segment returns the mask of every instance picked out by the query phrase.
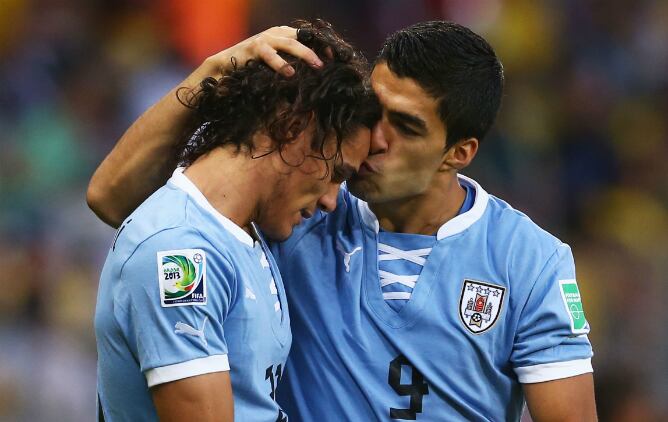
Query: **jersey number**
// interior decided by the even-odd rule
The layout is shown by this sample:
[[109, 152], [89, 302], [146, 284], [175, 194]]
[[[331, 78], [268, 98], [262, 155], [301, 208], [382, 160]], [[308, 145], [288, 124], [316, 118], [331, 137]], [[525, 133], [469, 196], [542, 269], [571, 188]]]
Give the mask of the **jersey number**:
[[[388, 380], [389, 384], [399, 396], [410, 396], [409, 408], [405, 409], [390, 408], [390, 417], [393, 419], [410, 420], [416, 420], [416, 414], [422, 412], [422, 404], [423, 396], [429, 393], [429, 386], [424, 380], [423, 376], [408, 360], [405, 356], [401, 355], [390, 362]], [[401, 375], [404, 367], [409, 367], [411, 374], [411, 384], [401, 384]]]
[[[277, 365], [275, 373], [274, 374], [273, 365], [266, 369], [265, 380], [269, 380], [270, 384], [271, 391], [270, 396], [272, 400], [276, 401], [276, 387], [282, 376], [282, 364]], [[287, 422], [287, 418], [283, 411], [279, 408], [277, 417], [276, 422]]]

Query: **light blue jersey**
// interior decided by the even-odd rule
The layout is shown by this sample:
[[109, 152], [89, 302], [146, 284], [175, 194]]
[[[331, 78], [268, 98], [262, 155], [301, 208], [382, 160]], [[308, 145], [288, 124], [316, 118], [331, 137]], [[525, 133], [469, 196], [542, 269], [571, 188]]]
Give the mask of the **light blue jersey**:
[[381, 421], [404, 420], [443, 421], [519, 421], [524, 401], [521, 385], [570, 377], [592, 371], [590, 345], [570, 248], [534, 224], [530, 219], [501, 200], [489, 195], [473, 180], [460, 176], [460, 183], [476, 190], [473, 206], [442, 226], [403, 307], [390, 306], [380, 282], [378, 259], [378, 221], [365, 203], [342, 190], [335, 213], [316, 215], [299, 228], [288, 241], [272, 246], [287, 287], [294, 341], [283, 381], [278, 389], [279, 401], [294, 421]]
[[[410, 299], [420, 274], [437, 239], [436, 235], [423, 235], [391, 232], [380, 229], [377, 237], [378, 253], [378, 270], [380, 285], [383, 292], [383, 297], [389, 306], [398, 312]], [[466, 194], [465, 201], [457, 214], [461, 214], [469, 210], [473, 205], [476, 190], [471, 187], [465, 186]]]
[[283, 285], [272, 256], [263, 241], [255, 242], [246, 232], [216, 211], [181, 171], [177, 170], [167, 184], [153, 195], [128, 217], [117, 233], [101, 275], [95, 320], [98, 355], [98, 390], [100, 407], [106, 421], [152, 421], [157, 419], [149, 388], [156, 385], [204, 374], [229, 370], [233, 388], [235, 419], [241, 421], [268, 421], [287, 420], [274, 399], [277, 382], [281, 377], [291, 342], [290, 323]]

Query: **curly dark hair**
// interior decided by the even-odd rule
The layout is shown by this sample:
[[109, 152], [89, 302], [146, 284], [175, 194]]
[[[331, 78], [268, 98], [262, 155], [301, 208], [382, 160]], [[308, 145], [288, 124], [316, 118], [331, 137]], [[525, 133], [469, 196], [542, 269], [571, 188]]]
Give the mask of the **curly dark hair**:
[[[202, 155], [221, 145], [235, 145], [238, 153], [242, 149], [254, 153], [252, 138], [257, 131], [263, 131], [276, 142], [273, 150], [260, 156], [276, 151], [280, 154], [283, 146], [296, 138], [311, 122], [315, 121], [315, 131], [312, 141], [312, 149], [319, 153], [313, 157], [324, 159], [338, 158], [341, 153], [341, 144], [350, 132], [362, 126], [371, 128], [380, 116], [380, 108], [369, 83], [369, 65], [362, 54], [341, 38], [329, 23], [319, 19], [311, 22], [301, 20], [293, 22], [293, 26], [305, 30], [306, 36], [299, 40], [315, 51], [324, 63], [322, 68], [316, 69], [288, 54], [280, 54], [295, 70], [295, 74], [287, 78], [261, 62], [253, 59], [239, 67], [233, 58], [233, 69], [219, 79], [207, 78], [201, 82], [200, 89], [188, 92], [186, 99], [180, 102], [196, 111], [192, 125], [178, 150], [181, 165], [189, 165]], [[334, 155], [325, 156], [325, 146], [334, 134], [337, 147]], [[302, 163], [287, 163], [296, 166]]]

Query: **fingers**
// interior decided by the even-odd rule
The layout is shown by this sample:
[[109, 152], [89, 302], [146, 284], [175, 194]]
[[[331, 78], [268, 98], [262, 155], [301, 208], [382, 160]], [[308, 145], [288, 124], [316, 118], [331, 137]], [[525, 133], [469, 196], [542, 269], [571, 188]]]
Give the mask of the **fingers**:
[[322, 67], [323, 63], [314, 51], [297, 40], [297, 29], [289, 26], [277, 26], [269, 29], [258, 35], [254, 41], [256, 56], [262, 60], [274, 70], [286, 76], [290, 76], [294, 74], [294, 70], [277, 52], [287, 53], [303, 61], [313, 67], [318, 68]]
[[278, 53], [283, 52], [289, 54], [316, 68], [322, 67], [323, 63], [314, 51], [297, 40], [297, 29], [287, 26], [280, 26], [271, 28], [217, 54], [209, 58], [209, 62], [216, 63], [219, 69], [230, 70], [230, 59], [235, 58], [241, 67], [249, 60], [258, 59], [264, 62], [275, 71], [287, 77], [292, 76], [295, 72], [294, 68], [287, 63]]
[[[295, 39], [297, 38], [279, 37], [272, 37], [268, 42], [274, 50], [284, 52], [302, 60], [312, 66], [318, 68], [323, 66], [323, 63], [314, 51], [300, 42]], [[296, 32], [295, 30], [291, 36], [296, 37]]]
[[268, 44], [262, 44], [256, 48], [259, 50], [257, 51], [259, 59], [265, 63], [275, 71], [282, 74], [287, 77], [292, 76], [295, 72], [294, 68], [287, 63], [277, 52], [275, 49]]

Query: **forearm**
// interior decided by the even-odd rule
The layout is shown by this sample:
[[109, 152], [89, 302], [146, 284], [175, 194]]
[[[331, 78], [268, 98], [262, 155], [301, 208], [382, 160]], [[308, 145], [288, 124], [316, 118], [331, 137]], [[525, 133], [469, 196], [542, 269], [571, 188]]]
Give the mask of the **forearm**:
[[192, 116], [192, 110], [182, 104], [176, 96], [180, 88], [185, 88], [183, 92], [196, 87], [208, 76], [219, 77], [232, 67], [232, 57], [236, 59], [237, 65], [242, 66], [250, 59], [259, 59], [288, 78], [295, 72], [276, 51], [286, 52], [301, 59], [315, 68], [322, 67], [322, 62], [314, 52], [296, 40], [296, 29], [284, 26], [268, 29], [210, 57], [185, 80], [144, 113], [126, 132], [95, 172], [90, 182], [87, 193], [87, 201], [91, 209], [105, 222], [116, 227], [145, 199], [166, 181], [175, 165], [175, 145], [188, 134], [184, 133]]
[[205, 422], [233, 422], [234, 416], [233, 396], [229, 372], [217, 372], [179, 380], [156, 386], [151, 389], [152, 397], [160, 422], [168, 422], [198, 421]]
[[593, 422], [597, 421], [593, 379], [591, 372], [582, 375], [551, 381], [532, 384], [523, 384], [527, 405], [533, 420], [537, 422]]
[[192, 115], [192, 110], [183, 105], [177, 97], [177, 90], [182, 89], [195, 89], [204, 78], [221, 73], [211, 60], [207, 60], [180, 84], [174, 88], [141, 115], [124, 134], [95, 172], [90, 182], [87, 193], [87, 200], [91, 209], [106, 223], [116, 227], [147, 197], [167, 180], [175, 165], [175, 146], [184, 136]]

